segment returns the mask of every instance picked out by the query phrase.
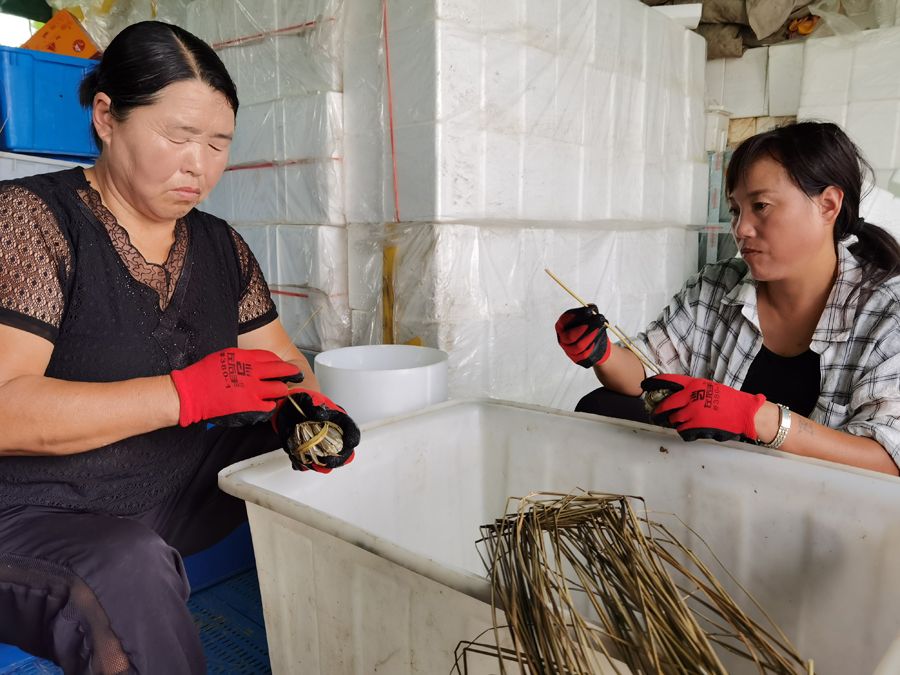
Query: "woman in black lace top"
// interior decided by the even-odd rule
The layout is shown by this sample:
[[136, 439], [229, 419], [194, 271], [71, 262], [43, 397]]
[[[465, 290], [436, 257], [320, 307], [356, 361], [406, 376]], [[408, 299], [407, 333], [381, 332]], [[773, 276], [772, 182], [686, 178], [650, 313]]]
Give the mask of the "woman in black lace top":
[[298, 397], [308, 414], [335, 418], [344, 430], [344, 452], [321, 469], [327, 470], [350, 460], [359, 433], [344, 412], [320, 394], [310, 367], [280, 324], [260, 267], [244, 241], [227, 223], [195, 209], [224, 173], [238, 105], [234, 84], [214, 51], [195, 36], [165, 23], [145, 22], [126, 28], [108, 47], [100, 64], [81, 85], [82, 102], [93, 109], [93, 127], [101, 152], [97, 165], [0, 184], [0, 471], [0, 639], [57, 662], [69, 673], [203, 673], [205, 664], [198, 634], [185, 603], [189, 589], [180, 557], [211, 545], [245, 517], [242, 503], [217, 491], [217, 470], [243, 458], [280, 447], [296, 423], [287, 405], [269, 422], [292, 382], [305, 381]]

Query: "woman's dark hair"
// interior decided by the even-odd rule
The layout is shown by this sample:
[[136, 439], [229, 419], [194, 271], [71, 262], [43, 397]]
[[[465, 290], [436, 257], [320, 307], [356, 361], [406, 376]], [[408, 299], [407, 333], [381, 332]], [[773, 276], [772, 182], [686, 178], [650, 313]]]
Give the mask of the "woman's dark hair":
[[[83, 106], [90, 108], [97, 93], [102, 92], [109, 96], [111, 101], [110, 111], [114, 118], [123, 121], [134, 108], [153, 104], [163, 88], [178, 81], [199, 80], [224, 95], [236, 115], [239, 105], [235, 85], [222, 61], [209, 45], [189, 32], [175, 25], [156, 21], [144, 21], [126, 27], [110, 43], [98, 65], [84, 77], [79, 90], [80, 101]], [[98, 147], [103, 147], [93, 125], [92, 132]]]
[[843, 190], [843, 204], [834, 225], [834, 241], [838, 242], [854, 234], [858, 239], [850, 248], [851, 252], [869, 266], [875, 268], [867, 277], [874, 285], [900, 273], [900, 246], [893, 236], [878, 226], [865, 222], [859, 215], [864, 179], [868, 175], [873, 175], [872, 169], [857, 147], [836, 124], [824, 122], [800, 122], [773, 129], [745, 140], [734, 152], [726, 171], [726, 192], [730, 195], [756, 161], [768, 156], [782, 165], [793, 182], [810, 198], [820, 195], [829, 185]]

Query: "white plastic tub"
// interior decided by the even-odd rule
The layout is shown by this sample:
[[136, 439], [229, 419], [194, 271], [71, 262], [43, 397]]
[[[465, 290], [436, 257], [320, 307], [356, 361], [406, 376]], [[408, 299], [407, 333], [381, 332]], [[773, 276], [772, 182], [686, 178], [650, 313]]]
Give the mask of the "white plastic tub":
[[446, 352], [433, 348], [405, 345], [366, 345], [335, 349], [318, 354], [315, 359], [315, 372], [323, 392], [343, 407], [358, 424], [406, 413], [445, 401], [448, 395], [448, 383], [447, 374], [448, 356]]
[[[644, 496], [651, 510], [676, 513], [706, 540], [722, 561], [782, 627], [804, 657], [815, 659], [817, 673], [870, 674], [897, 635], [900, 619], [900, 480], [744, 446], [698, 442], [688, 445], [668, 430], [498, 401], [450, 402], [401, 418], [366, 426], [354, 464], [325, 476], [293, 472], [281, 451], [228, 467], [220, 475], [220, 487], [248, 502], [273, 668], [275, 673], [449, 673], [456, 643], [474, 638], [491, 624], [488, 586], [474, 544], [481, 525], [502, 514], [507, 496], [580, 488]], [[711, 563], [698, 540], [677, 532], [684, 542]]]

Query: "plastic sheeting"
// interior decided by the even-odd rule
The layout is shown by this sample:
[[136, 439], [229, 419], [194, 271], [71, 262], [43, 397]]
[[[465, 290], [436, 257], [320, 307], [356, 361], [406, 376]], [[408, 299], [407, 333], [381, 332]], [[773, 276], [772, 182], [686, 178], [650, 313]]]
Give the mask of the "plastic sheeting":
[[242, 104], [259, 103], [296, 95], [342, 90], [343, 0], [199, 0], [188, 5], [187, 28], [214, 46], [235, 81]]
[[843, 127], [860, 148], [875, 170], [877, 186], [887, 188], [892, 174], [900, 165], [900, 70], [896, 67], [900, 60], [900, 28], [886, 28], [878, 30], [806, 41], [805, 49], [799, 119], [813, 119], [833, 121]]
[[347, 256], [347, 229], [342, 227], [287, 225], [257, 226], [244, 225], [236, 228], [253, 251], [268, 283], [280, 317], [293, 342], [302, 349], [316, 352], [348, 345], [350, 341], [350, 310], [348, 301]]
[[[675, 226], [645, 226], [629, 221], [611, 221], [586, 224], [530, 223], [527, 228], [516, 222], [417, 224], [382, 226], [351, 225], [351, 250], [356, 257], [367, 249], [373, 253], [351, 278], [350, 293], [353, 316], [355, 341], [380, 343], [380, 325], [372, 319], [376, 318], [384, 279], [394, 300], [392, 328], [396, 343], [416, 340], [450, 353], [450, 397], [462, 397], [474, 394], [513, 400], [522, 400], [571, 409], [580, 397], [598, 385], [592, 372], [573, 365], [558, 347], [553, 326], [561, 312], [578, 304], [543, 271], [547, 267], [583, 298], [595, 302], [603, 313], [627, 333], [635, 334], [655, 317], [688, 275], [697, 269], [697, 234]], [[379, 253], [382, 243], [396, 248], [392, 269], [385, 270]]]
[[73, 12], [100, 48], [105, 49], [114, 36], [127, 26], [145, 20], [157, 20], [180, 25], [185, 25], [188, 4], [193, 0], [46, 0], [48, 4], [56, 10], [67, 9]]
[[[705, 167], [703, 115], [704, 44], [701, 38], [635, 0], [576, 0], [562, 3], [533, 0], [492, 4], [445, 1], [433, 3], [389, 3], [398, 203], [400, 220], [550, 219], [588, 221], [601, 219], [664, 220], [681, 223], [702, 222], [702, 212], [691, 209], [702, 202], [690, 197], [705, 192], [705, 184], [694, 183]], [[390, 200], [390, 182], [384, 198]]]
[[[635, 0], [437, 0], [433, 2], [212, 0], [189, 5], [188, 28], [213, 43], [235, 79], [242, 104], [230, 166], [206, 208], [238, 225], [264, 264], [289, 331], [308, 350], [381, 341], [385, 315], [394, 341], [418, 340], [451, 353], [451, 393], [569, 405], [572, 378], [586, 380], [574, 389], [583, 394], [592, 376], [569, 364], [556, 345], [552, 327], [557, 314], [572, 303], [541, 270], [550, 265], [563, 276], [578, 267], [583, 293], [602, 286], [614, 321], [637, 331], [696, 268], [697, 234], [687, 227], [705, 222], [708, 173], [704, 148], [704, 40]], [[322, 287], [322, 275], [306, 275], [301, 267], [338, 240], [323, 245], [319, 231], [345, 231], [345, 258], [328, 253], [318, 269], [333, 265], [329, 279], [344, 275], [347, 290]], [[530, 375], [522, 366], [525, 354], [533, 363]], [[309, 299], [286, 295], [299, 288]]]
[[[589, 221], [606, 218], [701, 223], [705, 190], [703, 40], [634, 0], [580, 0], [574, 3], [507, 2], [490, 11], [475, 3], [388, 3], [389, 31], [385, 41], [378, 2], [330, 3], [301, 12], [302, 2], [289, 4], [290, 13], [272, 0], [257, 4], [219, 1], [191, 4], [188, 26], [213, 43], [234, 77], [247, 113], [241, 112], [233, 162], [309, 160], [312, 156], [280, 155], [276, 146], [289, 144], [288, 135], [328, 138], [341, 131], [346, 175], [336, 175], [333, 165], [323, 164], [321, 180], [305, 180], [313, 189], [301, 199], [343, 204], [343, 219], [330, 208], [317, 210], [322, 223], [496, 219], [550, 219]], [[331, 119], [292, 104], [332, 91]], [[284, 223], [310, 216], [278, 209], [263, 220]], [[384, 43], [390, 46], [392, 92], [387, 106]], [[225, 207], [220, 215], [242, 221]], [[293, 112], [294, 125], [280, 122]], [[227, 182], [218, 192], [234, 194]], [[393, 153], [387, 129], [393, 127]]]

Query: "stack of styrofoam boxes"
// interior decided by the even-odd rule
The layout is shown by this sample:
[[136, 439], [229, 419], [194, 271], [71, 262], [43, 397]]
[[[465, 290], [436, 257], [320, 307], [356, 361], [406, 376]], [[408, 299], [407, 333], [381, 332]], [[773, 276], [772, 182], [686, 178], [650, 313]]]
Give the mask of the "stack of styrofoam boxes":
[[876, 185], [888, 188], [893, 174], [900, 166], [900, 44], [900, 28], [885, 28], [852, 35], [806, 41], [799, 118], [829, 120], [841, 125], [860, 148], [875, 170]]
[[418, 337], [427, 345], [435, 345], [450, 353], [450, 397], [489, 395], [572, 409], [579, 398], [598, 385], [592, 371], [575, 367], [558, 347], [553, 325], [561, 311], [576, 304], [543, 270], [547, 267], [585, 298], [597, 302], [602, 312], [629, 334], [635, 335], [659, 312], [689, 274], [696, 270], [697, 234], [680, 227], [652, 227], [642, 229], [633, 221], [608, 222], [605, 229], [582, 226], [558, 227], [554, 223], [526, 226], [514, 224], [406, 224], [396, 232], [397, 253], [394, 279], [396, 340], [402, 342]]
[[[389, 3], [389, 40], [398, 180], [378, 160], [371, 163], [380, 181], [355, 194], [367, 204], [391, 205], [396, 187], [400, 224], [383, 228], [351, 225], [351, 305], [354, 311], [354, 341], [378, 340], [373, 309], [381, 295], [381, 245], [396, 246], [395, 268], [383, 276], [392, 279], [394, 340], [416, 339], [450, 352], [451, 396], [486, 395], [569, 407], [595, 383], [590, 373], [571, 366], [556, 344], [552, 325], [560, 312], [575, 303], [542, 270], [548, 266], [625, 328], [635, 332], [653, 318], [697, 264], [697, 234], [684, 226], [706, 221], [707, 169], [703, 144], [704, 42], [637, 0], [522, 0], [498, 3], [439, 1], [428, 3]], [[345, 81], [357, 76], [348, 59]]]
[[[331, 194], [344, 208], [321, 208], [319, 214], [341, 213], [339, 224], [323, 217], [316, 228], [351, 223], [348, 275], [354, 342], [378, 340], [382, 252], [386, 246], [397, 246], [392, 281], [395, 340], [418, 337], [451, 353], [452, 395], [487, 395], [568, 406], [593, 383], [586, 372], [571, 366], [554, 343], [552, 323], [572, 301], [541, 271], [548, 265], [605, 308], [611, 319], [634, 333], [655, 315], [696, 264], [696, 235], [685, 226], [705, 223], [707, 174], [703, 144], [704, 42], [637, 0], [547, 0], [387, 2], [390, 31], [382, 33], [382, 2], [348, 2], [332, 9], [330, 25], [338, 37], [313, 37], [324, 49], [305, 48], [306, 66], [285, 59], [284, 36], [297, 42], [305, 33], [289, 34], [287, 0], [262, 2], [238, 4], [231, 20], [226, 2], [201, 3], [202, 25], [214, 13], [219, 34], [209, 36], [234, 74], [244, 104], [265, 103], [249, 124], [253, 137], [235, 139], [235, 165], [212, 200], [216, 211], [237, 221], [252, 217], [252, 227], [242, 227], [278, 290], [304, 295], [310, 286], [279, 274], [303, 275], [307, 264], [330, 284], [338, 285], [340, 256], [319, 252], [319, 262], [289, 253], [283, 243], [287, 232], [298, 230], [286, 194], [269, 174], [292, 163], [321, 165], [320, 159], [343, 157], [344, 192], [329, 187], [327, 171], [315, 174], [320, 192], [303, 195], [304, 209]], [[279, 121], [297, 106], [286, 99], [314, 93], [293, 87], [292, 72], [310, 65], [327, 80], [315, 92], [343, 92], [342, 144], [310, 157], [291, 157], [277, 130], [281, 123], [294, 134], [322, 134], [322, 127]], [[392, 97], [386, 97], [385, 41], [390, 47]], [[252, 30], [266, 35], [261, 40], [242, 41]], [[395, 130], [396, 154], [392, 157], [389, 127]], [[566, 386], [576, 376], [586, 381], [578, 387]], [[474, 265], [457, 279], [462, 264]], [[291, 189], [303, 181], [284, 179]]]
[[215, 0], [190, 4], [188, 28], [213, 44], [235, 81], [241, 104], [227, 172], [202, 208], [229, 221], [244, 237], [258, 259], [271, 288], [282, 321], [296, 345], [314, 352], [350, 344], [350, 317], [347, 282], [347, 233], [343, 207], [343, 107], [341, 73], [341, 0]]
[[802, 42], [792, 42], [747, 50], [741, 58], [712, 60], [706, 64], [707, 141], [711, 181], [710, 188], [710, 208], [707, 232], [701, 239], [701, 262], [711, 262], [733, 252], [726, 206], [721, 195], [723, 160], [730, 135], [733, 143], [776, 126], [797, 115], [800, 97], [800, 84], [802, 79], [804, 46]]
[[803, 75], [803, 55], [805, 42], [788, 42], [780, 44], [747, 50], [741, 58], [709, 60], [706, 65], [706, 106], [724, 108], [733, 118], [770, 117], [796, 116], [800, 105], [800, 94]]
[[728, 134], [727, 117], [738, 120], [732, 134], [739, 137], [763, 131], [783, 122], [785, 118], [796, 116], [800, 105], [800, 85], [803, 73], [804, 42], [790, 42], [747, 50], [741, 58], [711, 60], [706, 66], [707, 138], [707, 151], [723, 152], [722, 129]]
[[773, 45], [768, 48], [767, 85], [768, 115], [775, 117], [797, 116], [800, 104], [805, 42], [788, 42], [783, 44]]
[[[877, 185], [869, 187], [863, 198], [860, 210], [867, 221], [885, 228], [896, 237], [900, 237], [900, 149], [900, 77], [895, 64], [900, 63], [900, 29], [868, 31], [855, 38], [836, 38], [814, 39], [805, 42], [770, 46], [768, 74], [769, 107], [771, 115], [796, 115], [801, 119], [831, 120], [841, 124], [861, 147], [867, 158], [875, 164]], [[839, 93], [832, 87], [841, 87]]]
[[702, 39], [636, 0], [523, 0], [492, 3], [437, 0], [426, 3], [389, 3], [394, 125], [398, 159], [399, 212], [402, 220], [550, 219], [568, 221], [610, 219], [703, 222], [706, 166], [703, 150], [703, 74], [705, 44]]
[[749, 118], [769, 115], [767, 80], [767, 74], [769, 54], [768, 47], [748, 49], [741, 58], [736, 58], [711, 60], [706, 63], [706, 105], [722, 107], [729, 112], [732, 118]]

